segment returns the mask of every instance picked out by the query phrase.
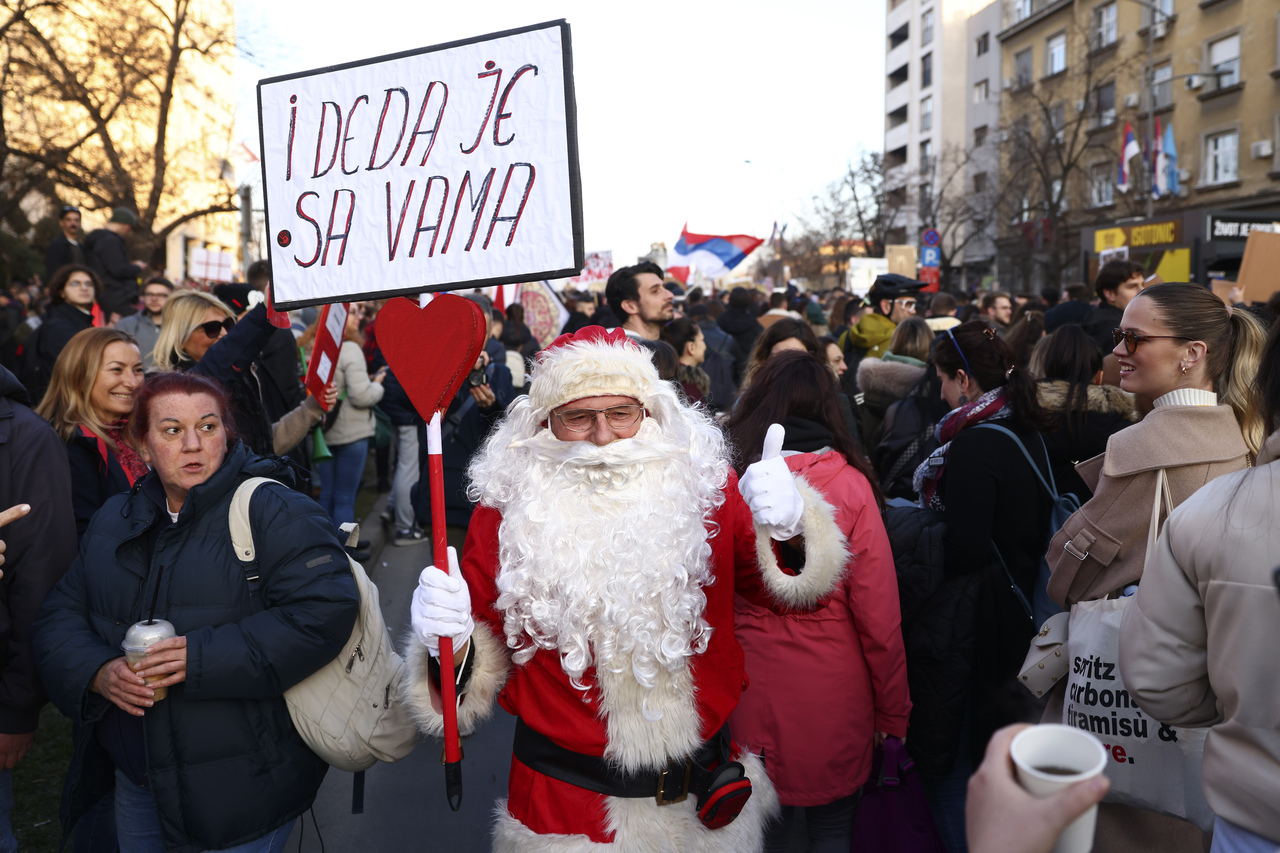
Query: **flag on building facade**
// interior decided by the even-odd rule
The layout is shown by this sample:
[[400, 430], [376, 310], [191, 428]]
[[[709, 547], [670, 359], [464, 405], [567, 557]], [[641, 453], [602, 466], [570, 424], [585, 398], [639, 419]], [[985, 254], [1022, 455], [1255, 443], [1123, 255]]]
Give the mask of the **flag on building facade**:
[[1151, 190], [1153, 198], [1158, 199], [1169, 193], [1167, 169], [1167, 158], [1163, 149], [1164, 140], [1159, 116], [1156, 116], [1155, 121], [1152, 158], [1153, 172], [1153, 178]]
[[763, 243], [764, 239], [743, 235], [701, 235], [688, 232], [686, 224], [678, 241], [667, 257], [667, 271], [683, 283], [687, 283], [691, 267], [695, 267], [709, 279], [719, 278], [734, 268], [749, 254]]
[[1178, 158], [1171, 124], [1165, 126], [1163, 136], [1161, 150], [1165, 165], [1159, 177], [1164, 181], [1162, 189], [1162, 194], [1166, 193], [1176, 195], [1180, 190]]
[[1128, 165], [1131, 159], [1141, 154], [1141, 150], [1129, 122], [1126, 122], [1123, 146], [1119, 163], [1117, 179], [1117, 189], [1123, 193], [1127, 193], [1130, 187], [1131, 179], [1131, 170]]

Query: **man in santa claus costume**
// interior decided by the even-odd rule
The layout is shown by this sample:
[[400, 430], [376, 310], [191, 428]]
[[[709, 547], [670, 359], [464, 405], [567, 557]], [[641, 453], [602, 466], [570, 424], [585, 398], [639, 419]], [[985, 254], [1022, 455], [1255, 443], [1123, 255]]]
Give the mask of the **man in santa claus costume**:
[[529, 395], [516, 400], [470, 465], [471, 494], [477, 502], [459, 567], [451, 548], [449, 572], [425, 568], [412, 602], [411, 699], [423, 730], [441, 736], [438, 639], [453, 637], [459, 690], [458, 723], [464, 735], [492, 713], [494, 699], [518, 719], [507, 800], [499, 804], [493, 849], [497, 852], [742, 853], [761, 850], [764, 827], [779, 809], [761, 758], [729, 740], [726, 723], [748, 681], [733, 627], [735, 593], [779, 612], [811, 608], [832, 591], [845, 566], [847, 551], [829, 505], [776, 456], [751, 466], [737, 482], [719, 429], [704, 412], [683, 404], [674, 386], [661, 380], [648, 355], [620, 331], [591, 327], [558, 339], [536, 358]]

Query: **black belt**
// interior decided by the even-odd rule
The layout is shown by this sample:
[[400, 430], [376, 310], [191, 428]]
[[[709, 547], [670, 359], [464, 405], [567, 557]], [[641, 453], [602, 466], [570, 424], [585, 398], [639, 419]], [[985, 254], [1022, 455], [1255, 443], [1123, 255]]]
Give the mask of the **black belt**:
[[684, 801], [691, 790], [696, 793], [705, 787], [714, 769], [730, 760], [731, 743], [727, 724], [687, 758], [673, 761], [659, 770], [632, 772], [623, 771], [606, 759], [568, 750], [531, 728], [518, 717], [513, 752], [519, 761], [539, 773], [596, 793], [621, 798], [643, 798], [654, 797], [660, 806]]

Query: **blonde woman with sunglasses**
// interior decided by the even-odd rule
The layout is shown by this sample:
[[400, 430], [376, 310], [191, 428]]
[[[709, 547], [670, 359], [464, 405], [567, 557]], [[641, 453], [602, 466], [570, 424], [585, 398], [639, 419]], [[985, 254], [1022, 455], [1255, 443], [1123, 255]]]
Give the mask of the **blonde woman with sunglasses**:
[[[1065, 523], [1052, 540], [1046, 557], [1052, 570], [1048, 595], [1063, 606], [1135, 594], [1142, 578], [1153, 505], [1161, 472], [1167, 476], [1166, 494], [1175, 508], [1212, 479], [1249, 467], [1263, 443], [1263, 424], [1251, 390], [1265, 337], [1259, 323], [1245, 311], [1234, 311], [1204, 287], [1188, 283], [1166, 283], [1143, 289], [1126, 305], [1119, 327], [1113, 331], [1114, 354], [1119, 360], [1121, 389], [1153, 398], [1155, 409], [1140, 422], [1109, 437], [1105, 453], [1076, 466], [1094, 496]], [[1099, 814], [1096, 851], [1151, 851], [1199, 853], [1203, 834], [1190, 823], [1125, 806], [1105, 804]], [[1046, 714], [1046, 719], [1061, 719], [1061, 689]]]
[[262, 403], [257, 361], [274, 328], [266, 318], [265, 305], [260, 304], [246, 312], [238, 321], [229, 307], [215, 296], [199, 291], [182, 289], [174, 292], [167, 301], [162, 316], [161, 331], [153, 353], [153, 362], [158, 372], [191, 371], [215, 380], [230, 392], [235, 426], [241, 438], [252, 451], [260, 455], [282, 455], [295, 447], [323, 418], [325, 412], [312, 396], [274, 423], [269, 420]]

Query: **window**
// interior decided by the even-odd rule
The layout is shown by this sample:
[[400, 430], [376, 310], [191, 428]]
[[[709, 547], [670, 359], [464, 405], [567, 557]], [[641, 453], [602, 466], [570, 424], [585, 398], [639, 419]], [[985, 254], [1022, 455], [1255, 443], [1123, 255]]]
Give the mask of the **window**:
[[921, 60], [921, 87], [924, 88], [931, 86], [932, 80], [932, 53], [923, 56]]
[[973, 86], [973, 102], [976, 104], [981, 104], [987, 101], [989, 94], [989, 81], [984, 79]]
[[1031, 205], [1029, 197], [1024, 195], [1019, 202], [1015, 205], [1011, 220], [1011, 224], [1025, 223], [1031, 219]]
[[1064, 71], [1066, 67], [1066, 38], [1063, 32], [1046, 39], [1045, 70], [1045, 75], [1050, 76]]
[[921, 19], [921, 45], [927, 45], [932, 42], [934, 29], [934, 12], [932, 9], [924, 12]]
[[921, 100], [920, 105], [920, 114], [919, 129], [921, 132], [930, 131], [932, 127], [933, 104], [931, 95]]
[[920, 168], [921, 172], [927, 172], [931, 170], [933, 166], [932, 157], [932, 145], [930, 140], [921, 141], [919, 148], [920, 156]]
[[987, 188], [987, 175], [984, 173], [976, 173], [973, 178], [973, 187], [975, 194], [981, 194], [985, 192]]
[[1116, 120], [1115, 97], [1115, 83], [1107, 83], [1099, 86], [1095, 89], [1094, 96], [1093, 110], [1090, 123], [1093, 128], [1100, 128], [1112, 125]]
[[1158, 110], [1172, 105], [1172, 63], [1165, 63], [1153, 68], [1153, 108]]
[[1061, 178], [1053, 180], [1052, 184], [1050, 204], [1046, 206], [1048, 212], [1054, 211], [1053, 204], [1056, 201], [1058, 211], [1063, 212], [1067, 211], [1069, 207], [1068, 200], [1064, 191], [1064, 182]]
[[1092, 165], [1090, 172], [1090, 205], [1094, 207], [1101, 207], [1113, 204], [1113, 194], [1117, 172], [1114, 164], [1109, 162]]
[[1094, 9], [1091, 48], [1096, 49], [1106, 47], [1116, 42], [1117, 38], [1117, 9], [1116, 2], [1112, 1]]
[[1210, 43], [1208, 49], [1208, 56], [1211, 74], [1216, 78], [1216, 88], [1225, 88], [1239, 83], [1240, 37], [1238, 33]]
[[1149, 26], [1153, 17], [1153, 6], [1160, 13], [1156, 18], [1157, 21], [1168, 23], [1168, 19], [1174, 15], [1173, 0], [1149, 0], [1149, 3], [1143, 5], [1141, 14], [1142, 24], [1143, 27]]
[[932, 191], [931, 186], [928, 182], [920, 184], [918, 197], [919, 205], [919, 215], [921, 219], [927, 221], [932, 218]]
[[1206, 138], [1205, 182], [1211, 184], [1230, 182], [1238, 179], [1237, 165], [1238, 161], [1238, 131], [1233, 130], [1228, 132], [1211, 135]]
[[983, 125], [974, 129], [973, 143], [975, 148], [980, 148], [986, 143], [988, 132], [987, 126]]
[[984, 33], [976, 39], [976, 55], [979, 56], [985, 55], [989, 50], [989, 33]]
[[1015, 55], [1014, 59], [1015, 79], [1015, 87], [1020, 88], [1030, 85], [1032, 81], [1032, 49], [1028, 48]]
[[1032, 4], [1031, 0], [1013, 0], [1013, 15], [1015, 23], [1023, 20], [1027, 18], [1031, 15], [1031, 8]]
[[1047, 135], [1051, 137], [1054, 141], [1060, 144], [1063, 142], [1065, 133], [1065, 105], [1058, 105], [1053, 107], [1049, 108], [1047, 118]]

